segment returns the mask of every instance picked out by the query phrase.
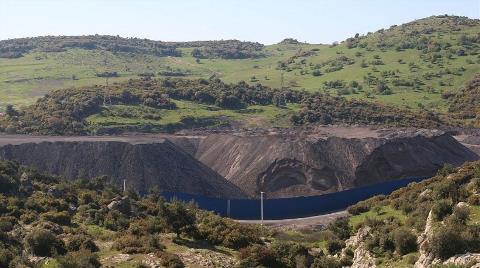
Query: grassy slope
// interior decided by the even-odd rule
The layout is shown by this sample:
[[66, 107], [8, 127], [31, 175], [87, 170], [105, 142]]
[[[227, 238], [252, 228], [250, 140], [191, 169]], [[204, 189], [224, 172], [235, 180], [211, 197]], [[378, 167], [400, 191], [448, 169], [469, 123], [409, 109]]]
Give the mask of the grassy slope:
[[[139, 73], [148, 72], [157, 73], [171, 68], [191, 72], [190, 78], [217, 76], [228, 82], [246, 81], [250, 83], [259, 83], [273, 87], [280, 87], [283, 76], [284, 85], [311, 91], [324, 91], [322, 82], [340, 79], [347, 82], [355, 80], [363, 84], [363, 90], [347, 96], [349, 98], [359, 98], [405, 106], [415, 109], [421, 104], [427, 108], [439, 111], [446, 111], [446, 103], [441, 97], [441, 92], [456, 90], [480, 71], [478, 56], [455, 56], [451, 59], [444, 58], [443, 66], [428, 63], [420, 59], [422, 51], [415, 49], [407, 49], [401, 52], [389, 47], [384, 51], [377, 49], [353, 48], [349, 49], [343, 44], [336, 46], [300, 44], [278, 44], [264, 47], [267, 57], [256, 59], [202, 59], [198, 64], [190, 54], [191, 48], [181, 48], [183, 57], [160, 57], [145, 55], [114, 54], [98, 50], [71, 49], [65, 52], [33, 52], [16, 59], [0, 59], [0, 111], [4, 109], [6, 104], [26, 105], [53, 89], [94, 84], [106, 84], [105, 78], [96, 77], [96, 73], [107, 71], [117, 71], [121, 77], [110, 79], [110, 83], [138, 76]], [[382, 71], [398, 70], [400, 78], [410, 80], [418, 78], [425, 84], [418, 89], [389, 85], [394, 94], [388, 95], [375, 95], [369, 98], [366, 93], [374, 89], [364, 84], [363, 77], [370, 74], [380, 78]], [[312, 76], [312, 66], [340, 57], [345, 56], [356, 61], [351, 65], [345, 65], [343, 69], [328, 73], [322, 68], [322, 76]], [[211, 112], [198, 105], [191, 105], [182, 107], [182, 115], [201, 115], [219, 114], [238, 119], [251, 119], [253, 127], [259, 124], [252, 116], [240, 115], [229, 111]], [[450, 42], [455, 46], [460, 35], [464, 34], [472, 35], [480, 31], [480, 26], [464, 27], [459, 31], [446, 31], [440, 34], [436, 33], [429, 35], [440, 42]], [[300, 51], [308, 51], [313, 49], [317, 50], [314, 55], [298, 58], [289, 65], [291, 71], [278, 70], [278, 62], [286, 60]], [[462, 75], [447, 74], [427, 81], [423, 76], [426, 72], [436, 72], [446, 69], [455, 70], [461, 67], [466, 68]], [[125, 123], [126, 119], [109, 117], [99, 115], [89, 119], [93, 123], [103, 123], [107, 121], [120, 124]], [[263, 121], [271, 121], [273, 114], [279, 112], [270, 107], [262, 107], [265, 111], [255, 115]], [[371, 62], [376, 54], [385, 64], [364, 68], [360, 66], [362, 61]], [[170, 122], [180, 115], [170, 115], [166, 112], [160, 121]], [[411, 72], [408, 65], [411, 61], [418, 66], [417, 71]], [[365, 36], [366, 40], [374, 42], [378, 33]], [[400, 32], [393, 30], [389, 33], [395, 37], [401, 36]], [[426, 19], [425, 25], [436, 24], [435, 20]], [[145, 123], [143, 119], [131, 119], [136, 124]], [[476, 64], [469, 64], [466, 60], [473, 60]], [[399, 64], [398, 59], [404, 60], [405, 64]], [[337, 94], [330, 89], [331, 94]]]
[[[242, 121], [247, 127], [284, 126], [289, 125], [288, 116], [290, 113], [299, 109], [298, 104], [288, 104], [286, 108], [279, 108], [272, 105], [266, 106], [254, 105], [240, 111], [219, 109], [217, 106], [199, 104], [187, 101], [174, 100], [178, 108], [174, 110], [157, 109], [144, 106], [136, 106], [116, 105], [105, 108], [101, 113], [88, 117], [87, 121], [94, 130], [102, 126], [146, 125], [159, 126], [177, 123], [183, 118], [189, 116], [200, 118], [226, 117], [231, 121]], [[129, 111], [130, 114], [134, 113], [135, 117], [128, 117], [122, 116], [124, 111]], [[148, 119], [143, 116], [146, 114], [158, 116], [160, 118]]]

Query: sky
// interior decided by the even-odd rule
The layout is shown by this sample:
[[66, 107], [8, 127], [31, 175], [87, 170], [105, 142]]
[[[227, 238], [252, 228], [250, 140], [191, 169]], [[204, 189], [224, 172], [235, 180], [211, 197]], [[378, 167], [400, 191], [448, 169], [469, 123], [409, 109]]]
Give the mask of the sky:
[[203, 40], [236, 39], [244, 41], [257, 41], [264, 44], [276, 43], [288, 37], [311, 43], [331, 43], [335, 41], [341, 41], [358, 33], [363, 34], [396, 24], [400, 24], [428, 16], [445, 14], [467, 16], [471, 18], [480, 18], [480, 0], [301, 0], [115, 0], [0, 0], [0, 40], [13, 38], [49, 35], [75, 35], [98, 34], [119, 35], [123, 37], [135, 37], [166, 41], [180, 41]]

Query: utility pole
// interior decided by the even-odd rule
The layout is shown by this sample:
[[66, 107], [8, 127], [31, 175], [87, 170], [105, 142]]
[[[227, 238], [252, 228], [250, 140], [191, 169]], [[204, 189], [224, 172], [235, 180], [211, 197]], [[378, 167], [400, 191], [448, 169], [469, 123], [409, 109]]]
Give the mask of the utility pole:
[[227, 217], [230, 217], [230, 210], [231, 206], [230, 199], [228, 199], [227, 202]]
[[264, 196], [264, 192], [261, 192], [261, 224], [263, 227], [264, 215], [264, 209], [263, 202]]

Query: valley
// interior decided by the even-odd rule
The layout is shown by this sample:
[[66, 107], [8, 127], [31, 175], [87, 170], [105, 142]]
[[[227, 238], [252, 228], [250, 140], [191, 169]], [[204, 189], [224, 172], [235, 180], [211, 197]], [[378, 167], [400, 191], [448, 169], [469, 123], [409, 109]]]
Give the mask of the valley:
[[[103, 34], [69, 35], [44, 35], [0, 40], [0, 268], [159, 268], [341, 268], [480, 268], [480, 19], [438, 14], [348, 37], [328, 44], [312, 44], [288, 37], [271, 44], [233, 39], [202, 41], [159, 41], [145, 38]], [[122, 14], [116, 5], [109, 11], [134, 25], [143, 21], [138, 17]], [[177, 18], [167, 23], [155, 23], [156, 30], [175, 30], [182, 22]], [[217, 16], [202, 15], [191, 31], [216, 30], [201, 23]], [[250, 23], [251, 10], [240, 19], [242, 25]], [[148, 28], [134, 27], [136, 33], [149, 36]], [[166, 9], [160, 18], [179, 13]], [[348, 21], [344, 11], [334, 19]], [[317, 34], [326, 32], [314, 22]], [[95, 30], [108, 23], [97, 23]], [[383, 18], [375, 12], [375, 21]]]

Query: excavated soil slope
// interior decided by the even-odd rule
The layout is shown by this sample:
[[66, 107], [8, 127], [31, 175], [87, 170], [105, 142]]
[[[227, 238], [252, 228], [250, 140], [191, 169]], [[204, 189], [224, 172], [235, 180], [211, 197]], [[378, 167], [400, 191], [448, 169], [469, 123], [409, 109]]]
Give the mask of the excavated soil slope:
[[13, 139], [0, 138], [0, 159], [16, 160], [22, 164], [34, 166], [41, 172], [60, 175], [64, 175], [68, 178], [73, 179], [81, 177], [88, 178], [104, 175], [109, 176], [115, 184], [122, 185], [124, 178], [129, 186], [133, 186], [141, 192], [147, 192], [149, 188], [155, 186], [164, 191], [176, 191], [209, 196], [230, 197], [246, 197], [240, 189], [200, 162], [195, 159], [189, 154], [168, 140], [163, 139], [147, 142], [143, 139], [107, 138], [35, 138], [22, 137]]
[[314, 195], [338, 191], [355, 187], [402, 178], [431, 176], [446, 163], [459, 165], [466, 161], [477, 160], [478, 156], [449, 135], [438, 132], [418, 132], [388, 133], [375, 132], [367, 133], [360, 138], [353, 136], [328, 137], [312, 135], [294, 138], [277, 135], [255, 136], [211, 135], [200, 141], [195, 157], [252, 196], [257, 196], [261, 190], [270, 198], [275, 197]]
[[305, 131], [287, 130], [282, 132], [276, 131], [228, 133], [219, 134], [203, 133], [196, 135], [138, 135], [107, 137], [56, 137], [0, 136], [0, 158], [17, 160], [21, 163], [37, 167], [40, 171], [67, 176], [71, 178], [107, 175], [120, 185], [123, 179], [144, 193], [152, 186], [157, 186], [161, 190], [232, 198], [245, 196], [258, 197], [261, 191], [266, 193], [267, 198], [318, 195], [400, 178], [432, 176], [446, 163], [459, 165], [466, 161], [476, 160], [480, 157], [451, 136], [439, 131], [425, 130], [375, 130], [359, 127], [321, 127]]

